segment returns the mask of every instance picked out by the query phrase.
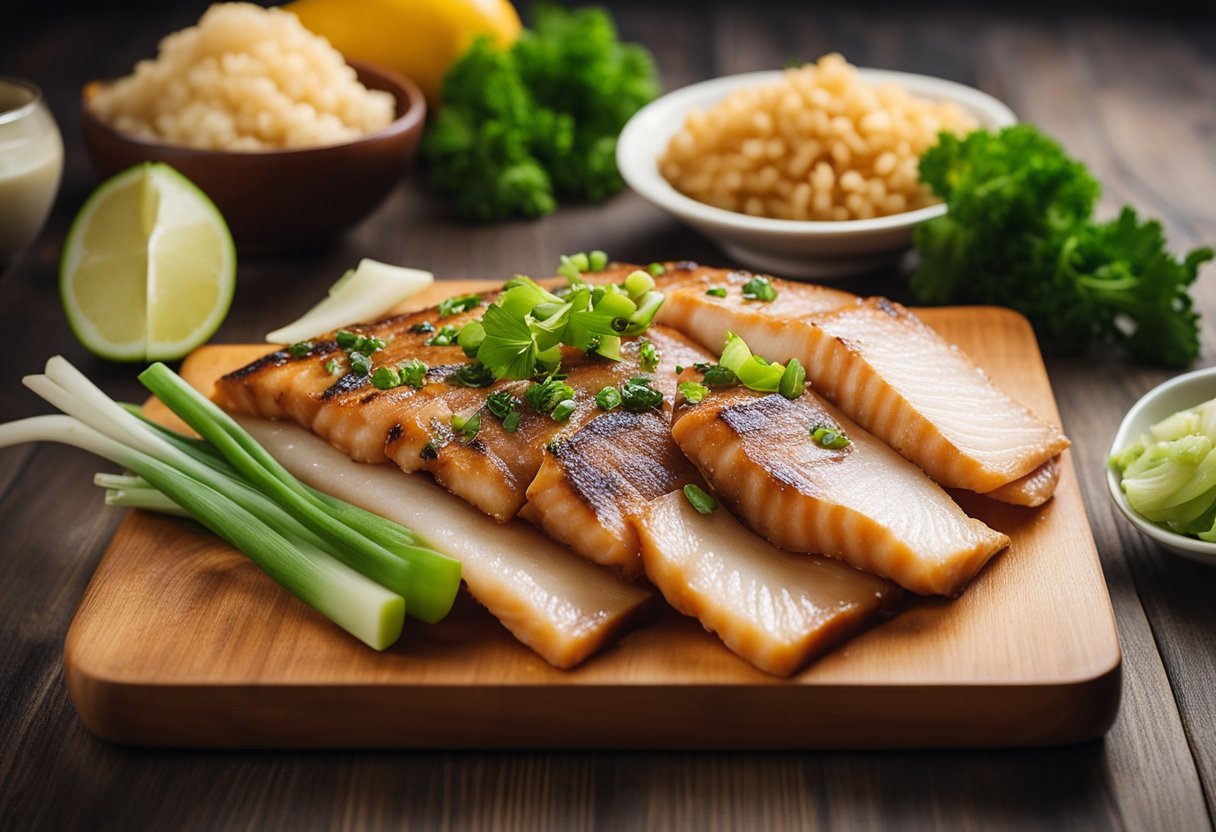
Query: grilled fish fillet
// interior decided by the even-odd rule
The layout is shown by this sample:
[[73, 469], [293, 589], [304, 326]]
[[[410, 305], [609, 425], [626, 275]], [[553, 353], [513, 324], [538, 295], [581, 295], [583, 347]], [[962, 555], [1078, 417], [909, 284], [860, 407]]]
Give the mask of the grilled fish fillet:
[[[674, 367], [713, 359], [710, 355], [673, 331], [655, 325], [644, 335], [660, 352], [658, 368], [643, 368], [638, 355], [642, 339], [626, 340], [622, 345], [623, 361], [615, 362], [569, 350], [562, 361], [566, 380], [577, 391], [575, 412], [562, 423], [521, 404], [518, 430], [509, 434], [498, 420], [483, 410], [479, 430], [472, 442], [463, 441], [451, 427], [453, 414], [468, 416], [482, 409], [489, 395], [503, 389], [522, 400], [528, 381], [500, 381], [479, 389], [452, 383], [453, 373], [468, 362], [459, 347], [425, 345], [433, 333], [412, 331], [424, 323], [459, 326], [479, 314], [478, 309], [439, 320], [432, 309], [350, 329], [387, 340], [386, 346], [373, 355], [377, 367], [417, 358], [430, 365], [425, 386], [376, 390], [365, 375], [328, 373], [324, 367], [335, 359], [345, 367], [346, 355], [332, 338], [318, 339], [310, 350], [298, 356], [281, 349], [221, 378], [217, 385], [216, 400], [231, 411], [291, 420], [315, 433], [358, 462], [394, 461], [404, 472], [427, 470], [444, 486], [502, 523], [512, 519], [528, 504], [523, 516], [592, 561], [616, 567], [629, 576], [641, 575], [637, 535], [629, 521], [646, 502], [690, 480], [696, 473], [670, 438], [670, 409], [676, 382]], [[604, 412], [594, 403], [597, 391], [646, 374], [664, 394], [664, 409], [644, 413]]]
[[516, 637], [557, 668], [572, 668], [608, 643], [655, 599], [651, 590], [630, 584], [583, 560], [570, 556], [566, 549], [520, 521], [501, 526], [421, 477], [404, 477], [391, 465], [361, 465], [296, 426], [243, 416], [240, 423], [290, 471], [306, 483], [407, 526], [461, 562], [462, 577], [472, 595]]
[[[956, 595], [994, 554], [1009, 544], [1008, 538], [965, 514], [942, 489], [916, 467], [811, 391], [795, 400], [738, 387], [714, 391], [697, 405], [678, 404], [672, 431], [675, 440], [722, 498], [751, 528], [777, 546], [791, 551], [823, 553], [923, 594]], [[820, 446], [811, 436], [810, 428], [816, 424], [842, 428], [851, 442], [839, 450]]]
[[[590, 560], [617, 568], [631, 578], [640, 574], [639, 541], [632, 521], [640, 516], [649, 502], [697, 478], [696, 471], [671, 438], [671, 408], [677, 385], [676, 367], [714, 360], [708, 353], [666, 327], [654, 326], [645, 335], [661, 353], [658, 365], [650, 374], [654, 387], [664, 393], [663, 409], [634, 413], [622, 408], [599, 414], [574, 431], [560, 433], [550, 442], [549, 451], [527, 491], [528, 503], [523, 515]], [[625, 355], [630, 362], [631, 349]]]
[[741, 526], [724, 508], [705, 516], [698, 514], [678, 491], [653, 501], [639, 520], [643, 559], [647, 575], [674, 608], [697, 619], [708, 629], [716, 633], [729, 649], [765, 672], [785, 677], [865, 627], [880, 612], [894, 607], [901, 593], [894, 584], [819, 555], [792, 554], [775, 548]]
[[[779, 362], [796, 356], [804, 365], [811, 385], [853, 419], [915, 463], [943, 486], [971, 490], [1014, 504], [1039, 505], [1051, 496], [1059, 471], [1053, 460], [1070, 444], [1058, 428], [1042, 420], [999, 388], [963, 354], [902, 306], [882, 298], [858, 299], [841, 291], [773, 279], [778, 297], [771, 303], [743, 299], [741, 285], [752, 276], [698, 267], [681, 269], [674, 263], [662, 285], [668, 295], [659, 319], [711, 349], [720, 350], [728, 330], [742, 336], [756, 353]], [[706, 288], [721, 286], [728, 293], [721, 299], [706, 294]]]

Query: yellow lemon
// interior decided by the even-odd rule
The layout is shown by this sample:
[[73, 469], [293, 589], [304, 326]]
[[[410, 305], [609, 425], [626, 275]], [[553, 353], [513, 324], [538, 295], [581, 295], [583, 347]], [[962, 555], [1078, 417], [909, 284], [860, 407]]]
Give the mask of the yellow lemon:
[[519, 34], [521, 25], [517, 11], [508, 0], [297, 0], [285, 7], [297, 15], [306, 28], [327, 38], [346, 58], [379, 64], [396, 70], [418, 83], [430, 103], [439, 102], [444, 74], [480, 34], [489, 34], [500, 47], [509, 46]]

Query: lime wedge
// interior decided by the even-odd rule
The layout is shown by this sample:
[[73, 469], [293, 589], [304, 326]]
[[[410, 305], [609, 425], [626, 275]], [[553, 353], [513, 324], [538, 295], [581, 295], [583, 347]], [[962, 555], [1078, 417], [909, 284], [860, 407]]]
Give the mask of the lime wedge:
[[220, 212], [200, 189], [174, 169], [162, 163], [144, 163], [120, 173], [100, 185], [83, 205], [68, 233], [60, 263], [60, 294], [70, 326], [81, 343], [94, 354], [115, 361], [176, 360], [205, 342], [221, 324], [231, 304], [235, 280], [235, 252], [230, 232]]
[[267, 334], [265, 339], [271, 343], [294, 343], [351, 324], [369, 321], [379, 318], [434, 282], [432, 272], [387, 264], [364, 257], [354, 270], [349, 270], [330, 288], [326, 297], [296, 321]]

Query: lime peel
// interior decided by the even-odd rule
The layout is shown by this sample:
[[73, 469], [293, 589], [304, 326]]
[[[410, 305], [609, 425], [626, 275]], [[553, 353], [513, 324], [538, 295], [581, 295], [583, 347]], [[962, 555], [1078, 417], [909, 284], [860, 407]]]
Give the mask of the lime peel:
[[377, 319], [431, 284], [435, 278], [431, 272], [388, 264], [364, 257], [355, 269], [347, 271], [329, 290], [327, 296], [297, 320], [266, 335], [266, 342], [278, 344], [298, 342], [347, 325]]

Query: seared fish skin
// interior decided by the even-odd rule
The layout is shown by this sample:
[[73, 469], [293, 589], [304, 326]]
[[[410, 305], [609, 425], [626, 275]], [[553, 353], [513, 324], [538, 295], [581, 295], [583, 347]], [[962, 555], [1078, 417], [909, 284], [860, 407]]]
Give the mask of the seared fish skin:
[[677, 385], [676, 367], [714, 360], [709, 354], [675, 332], [660, 326], [652, 326], [644, 337], [657, 347], [661, 357], [655, 370], [646, 373], [632, 361], [637, 345], [625, 344], [625, 359], [637, 374], [647, 374], [664, 396], [662, 408], [633, 413], [623, 407], [599, 414], [574, 431], [560, 433], [549, 443], [547, 455], [527, 492], [529, 502], [523, 514], [556, 539], [566, 543], [583, 556], [598, 563], [615, 567], [628, 577], [640, 576], [639, 541], [632, 521], [639, 517], [649, 502], [699, 477], [671, 437], [671, 412]]
[[[1037, 505], [1051, 497], [1057, 465], [1039, 471], [1070, 444], [1058, 428], [1040, 419], [1000, 389], [956, 347], [948, 343], [903, 306], [882, 298], [859, 299], [836, 290], [772, 279], [778, 295], [772, 303], [743, 299], [741, 289], [746, 273], [724, 280], [720, 269], [674, 270], [662, 285], [668, 296], [659, 318], [711, 349], [720, 349], [729, 330], [741, 336], [755, 352], [777, 362], [797, 357], [806, 368], [808, 381], [849, 416], [922, 468], [941, 485], [990, 494], [993, 498], [1022, 505]], [[705, 293], [711, 285], [726, 288], [726, 297], [718, 298]]]
[[[714, 391], [697, 405], [679, 404], [675, 415], [672, 436], [726, 503], [750, 528], [785, 550], [826, 554], [922, 594], [956, 595], [994, 554], [1007, 546], [1010, 539], [965, 514], [942, 489], [917, 468], [845, 416], [841, 411], [809, 391], [794, 401], [737, 387]], [[837, 450], [819, 445], [809, 431], [816, 424], [843, 428], [851, 443]]]
[[683, 613], [697, 618], [705, 628], [715, 632], [728, 648], [764, 672], [786, 677], [864, 628], [881, 613], [893, 609], [902, 594], [896, 585], [823, 556], [783, 552], [755, 536], [722, 507], [707, 516], [699, 515], [679, 491], [651, 502], [638, 522], [642, 544], [642, 556], [647, 575], [672, 606]]

